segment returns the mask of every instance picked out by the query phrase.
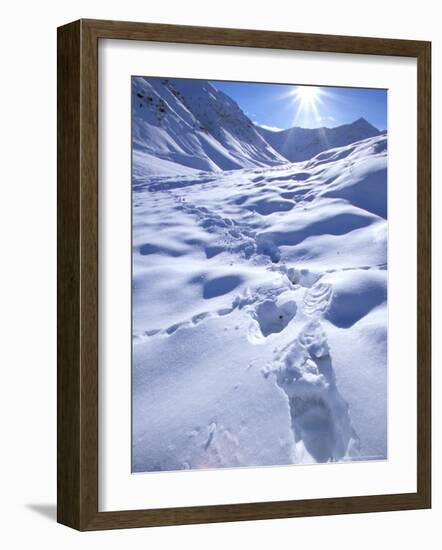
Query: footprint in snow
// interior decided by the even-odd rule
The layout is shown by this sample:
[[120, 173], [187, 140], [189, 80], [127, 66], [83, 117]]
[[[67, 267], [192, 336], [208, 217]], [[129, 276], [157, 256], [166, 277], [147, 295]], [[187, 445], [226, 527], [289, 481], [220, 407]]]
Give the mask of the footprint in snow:
[[285, 303], [279, 304], [274, 300], [268, 299], [258, 304], [255, 309], [251, 312], [252, 316], [258, 323], [262, 336], [267, 337], [272, 334], [279, 333], [284, 330], [296, 314], [297, 306], [295, 301], [286, 301]]
[[308, 322], [297, 339], [283, 350], [270, 372], [276, 375], [276, 382], [288, 397], [291, 420], [291, 425], [296, 446], [301, 442], [308, 453], [316, 462], [338, 461], [350, 455], [355, 456], [359, 447], [359, 439], [352, 425], [348, 405], [338, 390], [326, 335], [318, 321]]

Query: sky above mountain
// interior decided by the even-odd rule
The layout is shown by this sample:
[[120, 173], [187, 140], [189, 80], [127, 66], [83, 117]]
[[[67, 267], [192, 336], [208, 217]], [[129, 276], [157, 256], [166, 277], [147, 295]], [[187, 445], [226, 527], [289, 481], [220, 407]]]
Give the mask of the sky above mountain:
[[381, 89], [352, 88], [317, 86], [303, 86], [278, 84], [220, 81], [210, 81], [214, 86], [234, 99], [253, 122], [268, 129], [280, 130], [298, 126], [306, 128], [315, 128], [323, 126], [334, 127], [352, 122], [361, 117], [365, 119], [378, 129], [382, 130], [387, 128], [387, 90]]

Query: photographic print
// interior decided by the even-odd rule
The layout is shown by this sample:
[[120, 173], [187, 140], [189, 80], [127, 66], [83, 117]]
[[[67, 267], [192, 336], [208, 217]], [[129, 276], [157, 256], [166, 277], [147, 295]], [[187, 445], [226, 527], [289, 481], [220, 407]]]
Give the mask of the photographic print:
[[131, 78], [132, 110], [132, 472], [147, 472], [387, 460], [387, 90], [296, 84], [218, 81], [135, 76]]

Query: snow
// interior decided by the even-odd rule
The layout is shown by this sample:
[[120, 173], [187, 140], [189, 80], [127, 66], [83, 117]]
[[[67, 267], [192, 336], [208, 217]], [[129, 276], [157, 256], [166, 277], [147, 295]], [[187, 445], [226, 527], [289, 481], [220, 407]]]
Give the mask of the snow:
[[[147, 168], [153, 155], [157, 160], [148, 171], [155, 175], [164, 175], [188, 173], [188, 168], [199, 171], [219, 171], [249, 167], [277, 165], [285, 161], [267, 142], [260, 134], [255, 126], [232, 99], [216, 89], [208, 82], [200, 80], [189, 80], [133, 77], [132, 84], [133, 149], [137, 155], [150, 155], [143, 163]], [[136, 171], [134, 177], [139, 175]]]
[[[387, 134], [381, 134], [330, 149], [304, 161], [289, 164], [262, 137], [235, 103], [204, 81], [181, 81], [135, 78], [134, 93], [150, 94], [158, 104], [162, 97], [167, 110], [162, 119], [134, 102], [133, 166], [133, 472], [382, 459], [387, 457], [386, 407], [387, 403], [387, 215], [386, 202]], [[193, 127], [197, 124], [209, 130], [210, 135]]]
[[258, 128], [261, 134], [276, 151], [289, 160], [293, 162], [303, 161], [311, 158], [321, 152], [336, 147], [341, 147], [371, 137], [377, 136], [382, 133], [362, 117], [352, 123], [343, 125], [333, 128], [324, 127], [311, 129], [298, 127], [290, 128], [286, 130], [274, 131], [262, 127]]

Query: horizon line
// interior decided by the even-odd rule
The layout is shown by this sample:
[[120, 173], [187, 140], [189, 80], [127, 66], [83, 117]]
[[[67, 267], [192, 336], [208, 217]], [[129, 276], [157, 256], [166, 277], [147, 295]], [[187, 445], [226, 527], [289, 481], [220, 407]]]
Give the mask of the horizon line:
[[285, 132], [296, 128], [306, 130], [329, 129], [339, 128], [343, 126], [350, 126], [361, 120], [366, 122], [369, 124], [380, 133], [387, 132], [387, 128], [380, 129], [375, 125], [362, 116], [356, 119], [351, 122], [340, 124], [335, 125], [337, 126], [318, 126], [314, 127], [296, 126], [292, 126], [285, 128], [274, 127], [270, 125], [262, 124], [252, 120], [250, 118], [246, 113], [244, 113], [251, 121], [255, 126], [261, 128], [270, 132], [277, 133]]

